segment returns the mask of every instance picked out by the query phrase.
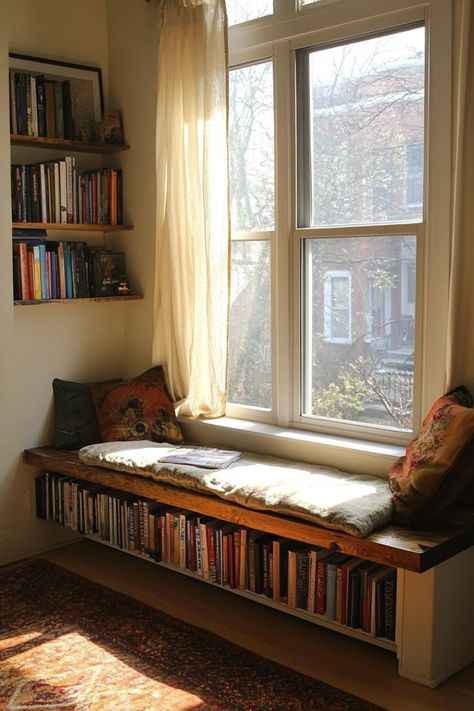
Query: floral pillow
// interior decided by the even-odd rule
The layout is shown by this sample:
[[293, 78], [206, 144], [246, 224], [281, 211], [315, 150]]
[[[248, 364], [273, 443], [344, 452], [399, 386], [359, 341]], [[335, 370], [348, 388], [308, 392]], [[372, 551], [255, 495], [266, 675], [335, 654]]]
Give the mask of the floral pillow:
[[118, 382], [92, 385], [90, 389], [97, 416], [102, 441], [152, 440], [158, 442], [183, 443], [183, 436], [175, 416], [173, 405], [166, 386], [162, 366], [157, 366], [132, 379]]
[[398, 523], [424, 526], [429, 524], [448, 508], [456, 503], [474, 480], [474, 413], [471, 396], [465, 387], [461, 386], [435, 402], [430, 411], [423, 421], [420, 431], [407, 447], [405, 455], [396, 462], [389, 472], [389, 481], [394, 500], [395, 512], [395, 519]]

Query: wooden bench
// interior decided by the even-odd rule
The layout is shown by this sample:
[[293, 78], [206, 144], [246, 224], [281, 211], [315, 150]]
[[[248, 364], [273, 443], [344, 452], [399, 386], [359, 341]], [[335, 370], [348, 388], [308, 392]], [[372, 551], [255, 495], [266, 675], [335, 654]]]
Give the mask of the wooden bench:
[[[138, 476], [81, 463], [76, 451], [56, 450], [47, 446], [24, 451], [24, 462], [33, 466], [150, 499], [279, 536], [345, 553], [398, 569], [397, 598], [398, 619], [396, 648], [400, 663], [400, 674], [433, 687], [474, 658], [474, 643], [464, 645], [467, 649], [460, 654], [461, 643], [456, 645], [455, 662], [436, 661], [437, 657], [454, 659], [449, 649], [454, 643], [446, 634], [446, 600], [440, 612], [436, 610], [436, 590], [446, 587], [445, 578], [439, 573], [447, 566], [452, 569], [452, 561], [462, 558], [459, 554], [471, 557], [474, 543], [474, 512], [463, 511], [456, 514], [456, 521], [446, 521], [429, 531], [419, 531], [397, 526], [388, 526], [373, 533], [365, 538], [356, 538], [347, 534], [319, 527], [298, 519], [259, 511], [254, 511], [216, 497], [185, 490]], [[453, 631], [458, 628], [459, 609], [450, 612]], [[466, 589], [474, 591], [474, 576], [470, 571], [470, 579]], [[436, 641], [436, 628], [442, 629], [442, 640]], [[451, 592], [462, 582], [454, 580]], [[465, 597], [464, 592], [455, 604], [459, 605]], [[440, 614], [443, 618], [438, 625], [435, 616]], [[456, 594], [446, 596], [456, 601]], [[417, 624], [417, 630], [408, 628], [413, 624]], [[471, 611], [462, 610], [472, 618]], [[437, 651], [440, 644], [446, 648]]]

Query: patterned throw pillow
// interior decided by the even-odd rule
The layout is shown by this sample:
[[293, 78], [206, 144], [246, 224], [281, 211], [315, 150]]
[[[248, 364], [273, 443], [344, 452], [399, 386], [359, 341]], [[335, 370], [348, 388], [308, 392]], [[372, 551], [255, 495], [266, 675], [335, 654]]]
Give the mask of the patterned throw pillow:
[[76, 449], [87, 445], [102, 442], [95, 409], [90, 392], [89, 383], [81, 383], [55, 378], [52, 383], [54, 396], [54, 447], [60, 449]]
[[91, 392], [97, 415], [102, 441], [152, 440], [158, 442], [183, 443], [183, 436], [176, 419], [174, 408], [165, 383], [162, 366], [156, 366], [137, 377], [112, 384], [91, 385]]
[[405, 455], [396, 462], [389, 472], [389, 481], [394, 500], [396, 522], [420, 526], [428, 525], [457, 501], [474, 481], [474, 413], [471, 396], [465, 387], [461, 386], [435, 402], [422, 424], [421, 430], [407, 447]]

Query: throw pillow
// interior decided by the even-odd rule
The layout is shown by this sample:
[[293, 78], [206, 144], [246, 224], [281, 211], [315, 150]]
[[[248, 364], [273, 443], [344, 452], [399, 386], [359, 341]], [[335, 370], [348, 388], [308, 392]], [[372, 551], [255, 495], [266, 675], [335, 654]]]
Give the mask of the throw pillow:
[[450, 507], [457, 503], [474, 479], [474, 473], [472, 464], [474, 455], [474, 413], [471, 396], [465, 387], [461, 386], [435, 402], [422, 424], [420, 431], [407, 447], [405, 455], [398, 460], [389, 472], [389, 483], [393, 494], [396, 523], [409, 524], [423, 527], [431, 523]]
[[183, 436], [176, 419], [173, 405], [166, 386], [162, 366], [156, 366], [137, 377], [113, 384], [91, 385], [91, 392], [97, 415], [102, 441], [152, 440], [158, 442], [183, 443]]
[[89, 384], [63, 380], [56, 378], [52, 382], [54, 397], [54, 447], [60, 449], [76, 449], [87, 445], [101, 442], [101, 437], [95, 409], [90, 392]]

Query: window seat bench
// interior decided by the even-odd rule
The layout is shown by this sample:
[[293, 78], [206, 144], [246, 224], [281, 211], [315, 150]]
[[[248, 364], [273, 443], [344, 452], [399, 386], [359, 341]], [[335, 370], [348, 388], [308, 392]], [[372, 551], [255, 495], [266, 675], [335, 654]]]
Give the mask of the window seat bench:
[[26, 464], [155, 501], [300, 542], [344, 553], [398, 569], [397, 586], [397, 620], [396, 647], [401, 674], [429, 686], [435, 686], [474, 659], [474, 635], [466, 632], [474, 616], [466, 607], [474, 598], [474, 511], [466, 510], [456, 512], [456, 520], [447, 520], [430, 531], [413, 530], [390, 524], [361, 539], [339, 531], [333, 531], [292, 517], [248, 509], [241, 505], [211, 495], [185, 489], [124, 472], [87, 464], [81, 461], [77, 451], [56, 450], [50, 446], [24, 450], [23, 460]]

